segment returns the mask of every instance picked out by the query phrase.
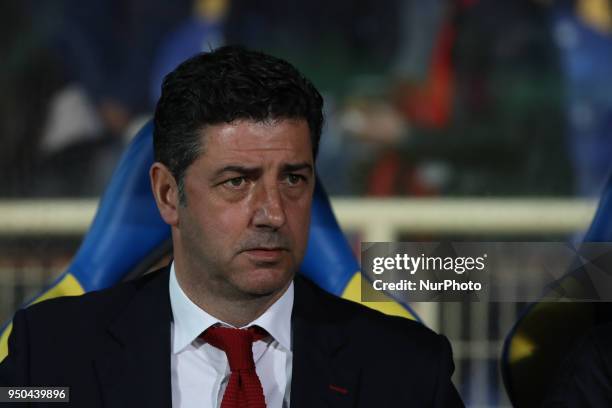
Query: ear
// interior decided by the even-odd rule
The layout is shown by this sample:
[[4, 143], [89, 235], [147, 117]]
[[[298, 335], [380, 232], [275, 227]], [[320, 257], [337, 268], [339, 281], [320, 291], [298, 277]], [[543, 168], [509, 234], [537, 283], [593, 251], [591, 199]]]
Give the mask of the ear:
[[169, 169], [163, 164], [159, 162], [154, 162], [149, 171], [152, 190], [155, 200], [161, 216], [164, 221], [171, 226], [178, 226], [178, 217], [179, 195], [177, 182]]

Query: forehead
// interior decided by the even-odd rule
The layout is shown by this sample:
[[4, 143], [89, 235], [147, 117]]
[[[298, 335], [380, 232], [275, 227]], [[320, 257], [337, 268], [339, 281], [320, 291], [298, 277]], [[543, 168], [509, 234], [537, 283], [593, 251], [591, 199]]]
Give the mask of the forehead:
[[276, 119], [263, 121], [239, 120], [233, 122], [206, 126], [201, 132], [202, 144], [203, 148], [201, 158], [218, 162], [241, 160], [250, 161], [264, 158], [273, 159], [312, 161], [312, 148], [308, 123], [302, 119]]

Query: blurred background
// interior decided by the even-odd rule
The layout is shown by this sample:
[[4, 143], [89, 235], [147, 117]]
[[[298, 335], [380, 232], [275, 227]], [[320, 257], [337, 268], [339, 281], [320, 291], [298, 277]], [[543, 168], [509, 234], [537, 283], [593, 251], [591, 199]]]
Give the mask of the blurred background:
[[[87, 229], [99, 198], [122, 152], [138, 128], [152, 115], [164, 75], [189, 56], [225, 44], [241, 44], [288, 59], [313, 81], [325, 97], [326, 121], [317, 167], [341, 224], [358, 252], [360, 241], [426, 240], [519, 241], [576, 241], [588, 225], [612, 160], [612, 1], [606, 0], [338, 0], [334, 1], [128, 0], [25, 0], [0, 4], [0, 90], [0, 321], [10, 318], [17, 307], [65, 269]], [[455, 382], [468, 406], [510, 406], [499, 376], [498, 362], [503, 339], [525, 304], [480, 302], [469, 304], [414, 304], [426, 324], [451, 338], [456, 362]]]

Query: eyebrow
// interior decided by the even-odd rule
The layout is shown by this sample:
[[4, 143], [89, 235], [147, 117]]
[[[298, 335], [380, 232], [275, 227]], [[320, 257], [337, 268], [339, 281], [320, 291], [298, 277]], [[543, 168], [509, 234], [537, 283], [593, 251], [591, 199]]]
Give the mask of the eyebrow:
[[[225, 173], [229, 172], [233, 172], [238, 174], [247, 175], [255, 175], [261, 172], [261, 167], [250, 167], [239, 165], [228, 165], [221, 168], [214, 173], [213, 177], [218, 177]], [[284, 173], [300, 171], [305, 169], [312, 173], [313, 168], [312, 165], [306, 162], [300, 163], [288, 163], [283, 165], [282, 170]]]
[[260, 172], [260, 168], [256, 167], [249, 167], [238, 165], [227, 165], [218, 170], [214, 173], [213, 177], [218, 177], [225, 173], [230, 172], [246, 175], [253, 175]]
[[306, 169], [307, 170], [312, 173], [313, 168], [312, 165], [306, 162], [301, 162], [303, 163], [289, 164], [284, 164], [282, 168], [283, 172], [294, 172]]

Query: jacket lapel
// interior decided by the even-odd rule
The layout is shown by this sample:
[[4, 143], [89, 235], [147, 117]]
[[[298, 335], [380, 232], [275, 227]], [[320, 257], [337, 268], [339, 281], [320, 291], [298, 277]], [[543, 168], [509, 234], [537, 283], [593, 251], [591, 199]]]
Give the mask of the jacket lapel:
[[99, 354], [94, 363], [99, 379], [104, 407], [131, 407], [135, 406], [158, 407], [171, 407], [170, 356], [170, 333], [171, 311], [168, 289], [169, 268], [154, 273], [151, 277], [138, 284], [133, 296], [121, 314], [111, 323]]
[[334, 305], [325, 294], [319, 293], [320, 289], [316, 288], [309, 282], [298, 276], [295, 280], [295, 294], [292, 318], [293, 362], [292, 382], [290, 399], [292, 408], [321, 407], [329, 406], [338, 407], [354, 407], [357, 399], [359, 372], [342, 366], [341, 360], [342, 353], [349, 340], [343, 331], [341, 322], [334, 318]]

